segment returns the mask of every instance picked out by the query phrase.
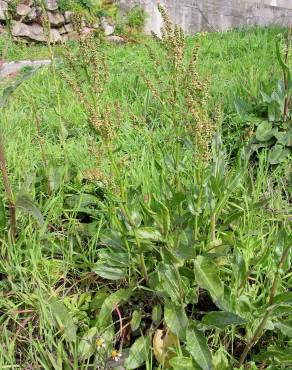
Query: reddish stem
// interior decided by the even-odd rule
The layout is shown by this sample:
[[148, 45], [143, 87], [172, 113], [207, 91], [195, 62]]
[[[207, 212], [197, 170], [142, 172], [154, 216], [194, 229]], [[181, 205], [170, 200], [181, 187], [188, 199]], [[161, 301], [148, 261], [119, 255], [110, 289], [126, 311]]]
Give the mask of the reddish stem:
[[120, 327], [118, 335], [122, 336], [123, 330], [123, 325], [121, 313], [117, 305], [115, 306], [115, 310], [117, 313], [119, 320]]

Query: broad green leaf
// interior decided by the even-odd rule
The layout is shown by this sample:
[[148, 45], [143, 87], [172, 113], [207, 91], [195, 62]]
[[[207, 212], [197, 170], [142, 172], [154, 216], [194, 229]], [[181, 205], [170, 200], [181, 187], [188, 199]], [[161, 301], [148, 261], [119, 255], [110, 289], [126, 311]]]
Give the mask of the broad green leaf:
[[113, 280], [118, 280], [123, 278], [127, 275], [128, 267], [130, 264], [128, 252], [124, 248], [120, 248], [117, 250], [114, 246], [113, 248], [109, 247], [110, 248], [103, 248], [99, 249], [98, 254], [98, 261], [93, 268], [93, 271], [100, 276], [106, 279]]
[[177, 246], [175, 250], [173, 250], [174, 255], [178, 258], [183, 261], [188, 260], [194, 259], [196, 257], [197, 253], [196, 247], [192, 245], [189, 245], [187, 240], [185, 239], [187, 238], [184, 232], [183, 232], [179, 235], [178, 239]]
[[[292, 320], [282, 320], [280, 321], [279, 321], [274, 324], [276, 328], [277, 328], [285, 335], [291, 338], [292, 338]], [[291, 314], [292, 312], [292, 307], [291, 309]]]
[[291, 304], [292, 306], [292, 292], [289, 291], [289, 292], [282, 293], [275, 296], [273, 302], [275, 304]]
[[192, 359], [187, 357], [174, 357], [170, 359], [169, 363], [173, 369], [174, 370], [198, 370], [201, 369], [194, 364]]
[[162, 224], [163, 226], [163, 230], [164, 234], [167, 234], [169, 232], [171, 223], [170, 218], [170, 212], [167, 206], [158, 199], [155, 196], [155, 202], [156, 200], [158, 207], [159, 205], [159, 212], [157, 216], [159, 219], [159, 224]]
[[141, 214], [138, 210], [131, 210], [131, 215], [130, 213], [131, 220], [134, 226], [136, 227], [140, 227], [141, 223], [143, 219], [143, 218]]
[[49, 184], [52, 191], [56, 191], [61, 187], [63, 180], [64, 182], [64, 177], [65, 173], [67, 170], [65, 166], [57, 166], [50, 164], [47, 171]]
[[0, 230], [6, 229], [5, 228], [7, 224], [7, 217], [5, 207], [3, 201], [2, 197], [1, 199], [0, 197]]
[[81, 339], [81, 340], [78, 347], [79, 355], [84, 359], [91, 357], [94, 353], [96, 349], [95, 338], [96, 340], [97, 334], [97, 329], [96, 327], [92, 327], [85, 333]]
[[195, 278], [198, 285], [202, 288], [206, 289], [216, 301], [223, 297], [224, 293], [224, 287], [221, 281], [217, 272], [218, 270], [218, 266], [208, 258], [203, 256], [198, 256], [194, 262], [194, 266]]
[[139, 239], [143, 239], [145, 241], [151, 241], [155, 242], [163, 240], [161, 234], [158, 229], [151, 227], [144, 227], [136, 230], [136, 234]]
[[66, 203], [70, 208], [75, 209], [79, 209], [87, 207], [93, 205], [97, 205], [99, 200], [98, 199], [97, 197], [91, 194], [82, 193], [77, 195], [78, 194], [71, 195], [66, 198]]
[[114, 267], [126, 268], [128, 267], [130, 262], [129, 259], [128, 251], [124, 249], [116, 250], [115, 250], [111, 248], [103, 248], [99, 249], [98, 254], [99, 259], [104, 261], [105, 263]]
[[152, 310], [152, 314], [151, 317], [154, 324], [157, 325], [160, 323], [162, 316], [162, 309], [161, 305], [155, 305]]
[[21, 76], [12, 84], [4, 89], [3, 93], [0, 99], [0, 108], [3, 108], [7, 106], [9, 99], [11, 95], [21, 84], [27, 80], [35, 73], [38, 68], [35, 68], [27, 72]]
[[90, 215], [93, 217], [96, 217], [98, 213], [99, 204], [99, 200], [96, 196], [89, 194], [83, 193], [76, 195], [76, 194], [68, 196], [66, 199], [66, 204], [69, 208], [71, 210], [76, 210], [83, 213]]
[[283, 162], [289, 155], [289, 149], [285, 148], [281, 145], [276, 144], [270, 151], [269, 154], [269, 160], [270, 164], [277, 164]]
[[275, 133], [275, 137], [277, 138], [277, 143], [282, 145], [285, 146], [292, 146], [292, 132], [290, 129], [289, 131], [281, 132], [279, 132]]
[[72, 342], [76, 342], [76, 327], [73, 321], [71, 314], [65, 305], [57, 297], [51, 296], [48, 301], [51, 309], [51, 313], [58, 327], [64, 334], [67, 339]]
[[229, 312], [216, 311], [214, 312], [210, 312], [203, 317], [202, 322], [204, 325], [209, 326], [217, 327], [221, 329], [223, 329], [231, 325], [240, 325], [245, 324], [246, 320], [233, 313]]
[[[282, 363], [282, 365], [288, 365], [286, 364], [292, 365], [292, 348], [282, 348], [275, 346], [271, 346], [266, 350], [261, 352], [253, 358], [257, 361], [258, 361], [262, 362], [268, 359], [271, 360], [277, 360], [277, 361]], [[291, 369], [289, 367], [287, 370]]]
[[228, 355], [221, 346], [218, 351], [215, 353], [213, 353], [212, 360], [212, 362], [214, 370], [230, 370], [230, 365], [228, 359]]
[[177, 302], [180, 300], [180, 290], [176, 272], [174, 266], [167, 264], [160, 263], [158, 271], [160, 280], [160, 284], [164, 293], [166, 293], [168, 297], [170, 297], [172, 301]]
[[116, 306], [123, 302], [127, 302], [133, 292], [132, 289], [121, 289], [111, 294], [110, 296], [106, 298], [102, 305], [98, 318], [98, 324], [100, 328], [106, 328], [111, 322], [111, 315]]
[[112, 248], [110, 249], [114, 249], [118, 251], [124, 248], [124, 244], [122, 239], [122, 235], [120, 233], [113, 230], [105, 230], [101, 235], [100, 239], [101, 243], [101, 244], [107, 246]]
[[141, 312], [137, 310], [135, 310], [132, 315], [132, 318], [130, 323], [132, 331], [135, 331], [139, 329], [142, 317]]
[[129, 355], [125, 362], [125, 367], [128, 369], [136, 369], [143, 365], [143, 364], [146, 360], [148, 358], [151, 345], [150, 337], [148, 336], [146, 337], [140, 336], [134, 343], [130, 349]]
[[245, 100], [238, 98], [236, 98], [234, 102], [235, 107], [236, 111], [239, 116], [247, 116], [252, 109], [251, 105], [246, 102]]
[[267, 103], [271, 103], [272, 102], [272, 98], [264, 92], [265, 91], [260, 90], [260, 94], [262, 95], [263, 101]]
[[102, 259], [102, 261], [97, 262], [93, 269], [93, 272], [102, 277], [106, 279], [113, 280], [118, 280], [123, 278], [126, 276], [127, 272], [126, 270], [115, 267], [105, 265], [105, 263]]
[[195, 328], [191, 329], [187, 329], [186, 336], [186, 345], [187, 349], [201, 369], [206, 370], [212, 370], [212, 358], [211, 353], [208, 347], [207, 341], [203, 333]]
[[110, 294], [106, 291], [103, 291], [101, 288], [92, 299], [90, 303], [90, 309], [96, 310], [94, 309], [99, 309], [101, 308], [103, 303], [105, 300], [109, 295]]
[[273, 127], [271, 122], [264, 121], [258, 126], [256, 132], [256, 136], [257, 140], [262, 141], [267, 141], [271, 139], [274, 135], [274, 132]]
[[268, 118], [270, 122], [274, 122], [280, 120], [281, 118], [282, 112], [283, 110], [279, 108], [283, 108], [281, 107], [279, 107], [279, 103], [277, 101], [273, 100], [268, 106]]
[[44, 221], [43, 215], [42, 214], [40, 210], [31, 199], [28, 195], [24, 194], [20, 194], [17, 196], [16, 203], [16, 207], [25, 212], [26, 213], [30, 214], [40, 225], [43, 225]]
[[271, 309], [271, 316], [274, 318], [278, 317], [276, 318], [286, 317], [287, 315], [291, 315], [292, 308], [291, 304], [287, 304], [283, 303], [281, 304], [277, 304], [272, 306]]
[[188, 325], [188, 319], [186, 315], [185, 310], [180, 306], [175, 305], [171, 302], [166, 302], [164, 310], [164, 318], [167, 326], [171, 331], [172, 332], [180, 338], [185, 338], [186, 329]]

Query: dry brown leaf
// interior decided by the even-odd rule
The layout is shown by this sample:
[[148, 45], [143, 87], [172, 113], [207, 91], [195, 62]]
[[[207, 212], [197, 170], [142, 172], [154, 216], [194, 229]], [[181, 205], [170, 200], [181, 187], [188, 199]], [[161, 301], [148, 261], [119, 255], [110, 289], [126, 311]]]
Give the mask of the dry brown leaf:
[[172, 333], [172, 332], [167, 329], [165, 330], [157, 329], [154, 334], [153, 339], [153, 349], [156, 360], [161, 364], [162, 364], [163, 368], [165, 369], [169, 367], [169, 361], [174, 355], [175, 357], [175, 352], [171, 349], [178, 345], [178, 337]]

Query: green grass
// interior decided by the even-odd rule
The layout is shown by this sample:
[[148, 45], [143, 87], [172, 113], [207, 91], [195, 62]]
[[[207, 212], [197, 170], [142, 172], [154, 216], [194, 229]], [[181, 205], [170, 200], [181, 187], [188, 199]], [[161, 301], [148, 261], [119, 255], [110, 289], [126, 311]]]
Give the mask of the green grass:
[[[140, 76], [142, 68], [154, 82], [155, 68], [142, 43], [120, 47], [106, 45], [101, 48], [108, 58], [110, 77], [99, 104], [101, 110], [107, 102], [113, 108], [120, 106], [120, 123], [109, 149], [87, 123], [88, 113], [58, 73], [63, 70], [69, 71], [62, 61], [57, 61], [57, 76], [50, 67], [44, 67], [21, 85], [12, 95], [8, 106], [1, 109], [1, 125], [10, 182], [16, 202], [18, 235], [15, 244], [10, 240], [7, 216], [7, 199], [4, 191], [0, 197], [1, 257], [0, 264], [0, 369], [109, 369], [103, 364], [110, 358], [113, 347], [122, 351], [129, 368], [151, 369], [162, 368], [156, 360], [149, 339], [158, 328], [170, 330], [178, 337], [172, 344], [172, 369], [233, 369], [237, 365], [246, 343], [250, 343], [261, 322], [265, 325], [248, 354], [244, 366], [251, 369], [288, 369], [292, 367], [291, 316], [291, 252], [283, 259], [291, 244], [291, 189], [289, 185], [289, 161], [273, 167], [268, 164], [268, 151], [260, 152], [256, 160], [249, 162], [240, 158], [241, 149], [248, 141], [247, 133], [256, 117], [265, 118], [260, 90], [264, 84], [270, 93], [281, 76], [275, 50], [275, 40], [282, 29], [259, 28], [210, 34], [200, 36], [199, 69], [201, 76], [210, 78], [211, 86], [209, 104], [210, 111], [218, 102], [222, 106], [223, 118], [220, 133], [224, 145], [213, 146], [213, 159], [207, 169], [201, 169], [193, 147], [181, 133], [174, 123], [184, 126], [183, 114], [177, 121], [167, 99], [163, 110]], [[6, 60], [46, 58], [50, 55], [44, 46], [29, 47], [12, 44], [7, 49]], [[38, 138], [35, 110], [38, 118], [47, 162], [44, 166]], [[162, 59], [160, 72], [164, 81], [173, 81]], [[247, 103], [245, 115], [239, 114], [238, 101]], [[66, 130], [64, 143], [60, 138], [60, 121]], [[188, 56], [197, 38], [188, 38]], [[99, 349], [95, 341], [100, 336], [107, 347]], [[144, 273], [140, 256], [144, 257], [148, 280]], [[161, 48], [151, 41], [155, 51], [161, 56]], [[222, 323], [219, 310], [230, 323]], [[212, 237], [213, 225], [213, 215], [215, 219], [215, 238]], [[134, 330], [133, 317], [140, 317]], [[11, 82], [2, 80], [2, 90]], [[60, 102], [61, 116], [58, 112], [57, 96]], [[189, 108], [179, 105], [180, 113]], [[276, 296], [269, 305], [273, 289]], [[48, 176], [52, 193], [48, 194]], [[270, 314], [264, 322], [265, 313], [270, 310]], [[62, 55], [57, 46], [56, 57]]]

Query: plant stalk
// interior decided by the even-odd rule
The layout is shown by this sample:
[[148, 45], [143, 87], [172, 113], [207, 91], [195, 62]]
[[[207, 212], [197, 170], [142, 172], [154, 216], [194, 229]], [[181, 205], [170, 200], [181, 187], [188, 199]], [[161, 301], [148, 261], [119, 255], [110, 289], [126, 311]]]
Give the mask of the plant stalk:
[[[283, 69], [284, 78], [285, 96], [283, 119], [284, 123], [286, 122], [288, 117], [291, 98], [291, 97], [289, 93], [289, 74], [287, 70]], [[286, 66], [288, 64], [290, 48], [292, 33], [292, 26], [288, 26], [288, 33], [286, 41], [286, 43], [285, 58], [284, 56]]]
[[[37, 110], [35, 106], [33, 106], [33, 111], [35, 118], [36, 127], [37, 131], [37, 136], [40, 148], [42, 160], [44, 168], [44, 171], [47, 172], [48, 170], [48, 160], [47, 160], [45, 151], [44, 146], [44, 140], [42, 136], [41, 135], [40, 124], [40, 120], [38, 115]], [[48, 182], [47, 187], [48, 195], [50, 196], [52, 193], [50, 178], [50, 177], [47, 173], [47, 180]]]
[[214, 243], [216, 240], [216, 215], [215, 211], [214, 211], [211, 216], [211, 234], [212, 242]]
[[[144, 257], [141, 246], [141, 244], [136, 232], [134, 223], [127, 207], [122, 202], [121, 204], [121, 208], [133, 230], [134, 236], [138, 250], [140, 266], [142, 270], [143, 275], [146, 282], [147, 284], [149, 281], [149, 279], [146, 265]], [[109, 145], [107, 145], [108, 153], [112, 167], [117, 177], [121, 179], [121, 175], [119, 170], [112, 155], [112, 153], [111, 149]], [[126, 203], [126, 197], [123, 185], [121, 183], [120, 186], [122, 201]]]
[[8, 199], [9, 217], [10, 226], [11, 230], [11, 236], [13, 243], [16, 241], [17, 230], [16, 215], [16, 208], [13, 196], [13, 194], [8, 175], [7, 168], [7, 164], [5, 156], [5, 152], [4, 148], [3, 139], [2, 135], [0, 133], [0, 164], [3, 181], [3, 183], [6, 195]]

